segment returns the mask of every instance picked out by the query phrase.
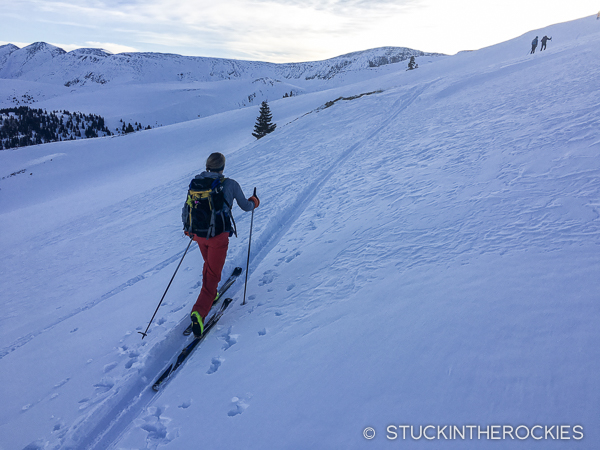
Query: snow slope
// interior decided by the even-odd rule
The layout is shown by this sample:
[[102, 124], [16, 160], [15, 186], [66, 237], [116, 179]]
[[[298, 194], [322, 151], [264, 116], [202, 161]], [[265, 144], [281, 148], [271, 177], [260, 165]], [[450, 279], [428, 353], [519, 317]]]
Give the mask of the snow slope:
[[[270, 102], [278, 130], [257, 142], [250, 135], [258, 107], [242, 108], [129, 136], [50, 144], [0, 153], [0, 229], [2, 310], [0, 448], [215, 448], [276, 449], [333, 448], [494, 448], [595, 449], [600, 445], [598, 293], [600, 286], [600, 107], [600, 27], [594, 16], [540, 30], [499, 45], [438, 60], [413, 71], [398, 70], [371, 79]], [[228, 155], [226, 174], [239, 181], [247, 193], [256, 185], [262, 202], [255, 214], [247, 306], [241, 307], [241, 282], [230, 291], [235, 303], [174, 379], [157, 395], [148, 388], [173, 353], [187, 341], [180, 335], [200, 285], [201, 257], [195, 249], [186, 258], [146, 339], [139, 339], [186, 246], [179, 222], [186, 186], [210, 152], [218, 150]], [[437, 426], [541, 426], [543, 439], [445, 438], [430, 430], [435, 440], [394, 437], [387, 426]], [[225, 272], [245, 263], [250, 216], [236, 209], [239, 238], [231, 240]], [[553, 38], [546, 52], [527, 55], [530, 39], [547, 34]], [[366, 426], [376, 430], [372, 441], [362, 437]], [[555, 431], [558, 425], [567, 427], [562, 440]]]

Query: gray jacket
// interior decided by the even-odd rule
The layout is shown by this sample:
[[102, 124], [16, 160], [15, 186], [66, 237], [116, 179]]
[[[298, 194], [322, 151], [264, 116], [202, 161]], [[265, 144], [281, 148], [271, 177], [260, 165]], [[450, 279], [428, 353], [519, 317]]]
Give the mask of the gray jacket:
[[[239, 184], [234, 179], [225, 178], [222, 184], [223, 188], [223, 196], [226, 203], [222, 205], [222, 209], [218, 215], [219, 219], [212, 218], [210, 224], [204, 224], [207, 226], [206, 233], [207, 238], [223, 232], [227, 230], [230, 234], [236, 234], [235, 225], [231, 211], [234, 198], [239, 206], [243, 211], [252, 211], [254, 208], [254, 202], [247, 200]], [[184, 225], [184, 230], [191, 231], [187, 229], [190, 225], [191, 219], [191, 212], [186, 201], [182, 209], [182, 221]], [[205, 171], [195, 177], [194, 179], [216, 179], [222, 176], [218, 173]], [[192, 184], [194, 180], [190, 184], [190, 189], [192, 188]], [[194, 229], [194, 233], [200, 230]]]
[[[240, 208], [245, 211], [252, 211], [254, 208], [254, 202], [247, 200], [238, 182], [230, 178], [226, 178], [223, 183], [223, 191], [224, 197], [228, 205], [233, 206], [233, 200], [234, 198]], [[221, 176], [218, 172], [209, 172], [205, 171], [195, 177], [196, 178], [213, 178], [215, 179]]]

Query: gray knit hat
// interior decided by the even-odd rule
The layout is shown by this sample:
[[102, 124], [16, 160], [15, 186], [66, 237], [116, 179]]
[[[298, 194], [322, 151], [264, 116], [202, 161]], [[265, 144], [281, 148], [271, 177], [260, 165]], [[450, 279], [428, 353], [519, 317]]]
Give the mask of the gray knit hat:
[[206, 164], [206, 170], [210, 172], [219, 172], [224, 170], [226, 158], [222, 153], [216, 152], [210, 155], [207, 159]]

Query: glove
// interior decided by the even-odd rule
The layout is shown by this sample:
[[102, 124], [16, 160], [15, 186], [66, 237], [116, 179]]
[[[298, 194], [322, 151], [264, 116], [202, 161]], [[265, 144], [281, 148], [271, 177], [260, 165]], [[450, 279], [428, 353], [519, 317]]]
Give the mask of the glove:
[[256, 195], [252, 195], [249, 199], [248, 197], [248, 201], [252, 201], [254, 204], [254, 209], [258, 208], [259, 204], [260, 206], [260, 201]]

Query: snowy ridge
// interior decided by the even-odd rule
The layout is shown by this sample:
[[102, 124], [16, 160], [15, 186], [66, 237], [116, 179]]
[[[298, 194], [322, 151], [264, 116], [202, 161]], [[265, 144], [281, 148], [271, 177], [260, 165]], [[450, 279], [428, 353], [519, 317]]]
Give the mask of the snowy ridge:
[[443, 56], [406, 48], [386, 47], [347, 54], [319, 62], [294, 63], [280, 64], [201, 57], [190, 57], [172, 54], [146, 53], [122, 53], [114, 55], [99, 49], [78, 49], [67, 53], [63, 49], [41, 42], [19, 49], [11, 44], [0, 48], [0, 78], [59, 83], [66, 86], [83, 85], [90, 82], [99, 84], [136, 82], [140, 83], [210, 81], [241, 79], [253, 79], [267, 76], [286, 79], [330, 79], [342, 73], [400, 62], [408, 59], [412, 56]]
[[[240, 108], [128, 136], [49, 144], [0, 153], [1, 175], [16, 173], [0, 181], [2, 332], [0, 446], [8, 448], [52, 449], [75, 448], [122, 449], [195, 448], [200, 432], [206, 448], [288, 449], [309, 448], [444, 448], [595, 449], [600, 443], [598, 386], [600, 369], [597, 293], [600, 289], [600, 160], [600, 90], [600, 31], [595, 16], [533, 32], [554, 36], [547, 51], [526, 57], [530, 35], [481, 50], [433, 60], [410, 72], [401, 64], [370, 72], [371, 78], [322, 81], [322, 88], [269, 103], [278, 129], [258, 142], [249, 136], [258, 107]], [[158, 396], [150, 392], [153, 379], [187, 340], [180, 335], [200, 285], [201, 257], [194, 249], [187, 257], [145, 340], [139, 338], [187, 243], [178, 221], [186, 186], [215, 148], [227, 154], [226, 175], [238, 180], [247, 194], [256, 185], [262, 206], [255, 212], [247, 307], [241, 307], [241, 282], [228, 292], [235, 302], [182, 370]], [[496, 441], [488, 439], [386, 439], [389, 424], [422, 425], [495, 425], [552, 427], [552, 438]], [[240, 238], [231, 240], [225, 272], [245, 264], [250, 215], [234, 210]], [[555, 425], [568, 425], [569, 441], [558, 439]], [[363, 436], [364, 427], [374, 427], [377, 436], [368, 442]], [[585, 432], [582, 441], [572, 431], [578, 424]], [[255, 84], [270, 85], [271, 76]], [[117, 108], [108, 101], [99, 108]], [[222, 81], [235, 87], [240, 80]]]
[[12, 44], [8, 44], [0, 46], [0, 67], [4, 67], [10, 55], [10, 54], [19, 49], [18, 47]]

